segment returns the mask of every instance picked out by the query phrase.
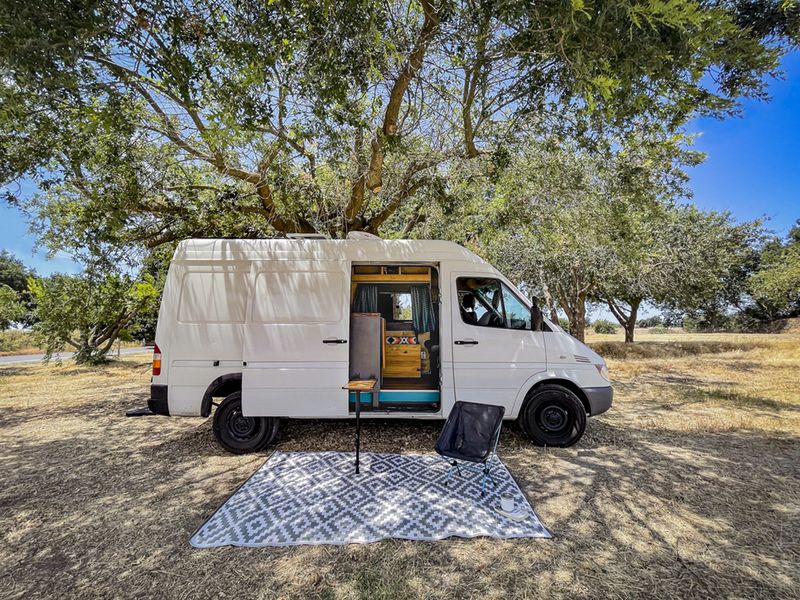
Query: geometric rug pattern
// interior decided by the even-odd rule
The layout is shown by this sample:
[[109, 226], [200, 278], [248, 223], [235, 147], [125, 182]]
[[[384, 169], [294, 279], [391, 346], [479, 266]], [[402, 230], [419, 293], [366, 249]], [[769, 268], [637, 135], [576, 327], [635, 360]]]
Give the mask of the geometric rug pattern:
[[[379, 453], [361, 453], [360, 475], [354, 473], [354, 452], [275, 452], [193, 535], [190, 542], [196, 548], [231, 546], [253, 547], [363, 543], [392, 538], [415, 540], [439, 540], [450, 537], [549, 538], [551, 534], [541, 523], [524, 495], [502, 462], [494, 455], [491, 465], [496, 488], [489, 483], [484, 498], [480, 492], [481, 466], [461, 465], [462, 477], [454, 472], [448, 487], [444, 485], [449, 464], [441, 456]], [[513, 496], [518, 510], [527, 514], [524, 520], [516, 522], [497, 513], [502, 494]]]

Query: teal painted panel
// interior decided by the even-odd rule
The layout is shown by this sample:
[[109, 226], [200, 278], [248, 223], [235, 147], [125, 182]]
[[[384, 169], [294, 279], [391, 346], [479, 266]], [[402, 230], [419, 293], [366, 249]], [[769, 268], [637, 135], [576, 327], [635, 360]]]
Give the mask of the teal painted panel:
[[[417, 390], [411, 391], [389, 390], [380, 390], [379, 402], [402, 403], [425, 403], [438, 402], [440, 399], [440, 392], [435, 390]], [[368, 405], [372, 403], [372, 392], [365, 393], [361, 392], [361, 405]], [[355, 404], [356, 393], [351, 391], [349, 399], [351, 404]]]
[[[372, 392], [362, 392], [360, 395], [361, 405], [371, 405], [372, 401]], [[355, 404], [356, 398], [356, 392], [350, 391], [349, 394], [349, 400], [351, 404]]]
[[425, 403], [438, 402], [440, 397], [440, 392], [435, 390], [419, 390], [409, 391], [387, 390], [380, 391], [380, 402], [403, 403]]

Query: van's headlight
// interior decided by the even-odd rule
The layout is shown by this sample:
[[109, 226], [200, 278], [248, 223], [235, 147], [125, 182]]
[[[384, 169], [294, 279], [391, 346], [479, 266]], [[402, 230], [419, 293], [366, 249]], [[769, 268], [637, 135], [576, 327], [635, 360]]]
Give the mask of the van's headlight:
[[610, 382], [610, 378], [608, 369], [606, 365], [604, 364], [596, 364], [594, 365], [598, 371], [599, 375], [604, 379]]

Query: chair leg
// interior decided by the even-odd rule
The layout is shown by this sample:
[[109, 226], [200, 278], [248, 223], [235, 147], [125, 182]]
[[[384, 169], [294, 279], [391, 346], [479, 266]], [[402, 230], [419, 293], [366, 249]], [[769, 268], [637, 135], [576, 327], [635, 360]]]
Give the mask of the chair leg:
[[462, 477], [462, 474], [460, 470], [460, 466], [458, 465], [457, 461], [453, 460], [448, 470], [445, 483], [445, 486], [448, 486], [454, 468], [457, 470], [459, 477]]
[[488, 464], [484, 463], [483, 477], [481, 483], [481, 496], [485, 496], [486, 487], [487, 481], [491, 482], [493, 487], [496, 488], [497, 486], [496, 482], [490, 472]]

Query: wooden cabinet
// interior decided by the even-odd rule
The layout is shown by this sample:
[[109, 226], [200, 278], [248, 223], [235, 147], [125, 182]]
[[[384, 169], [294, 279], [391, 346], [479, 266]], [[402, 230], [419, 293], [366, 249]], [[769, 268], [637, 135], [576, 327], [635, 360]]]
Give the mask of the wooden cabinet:
[[384, 335], [384, 357], [385, 363], [383, 371], [383, 377], [417, 378], [421, 377], [421, 362], [420, 347], [413, 331], [386, 331]]

